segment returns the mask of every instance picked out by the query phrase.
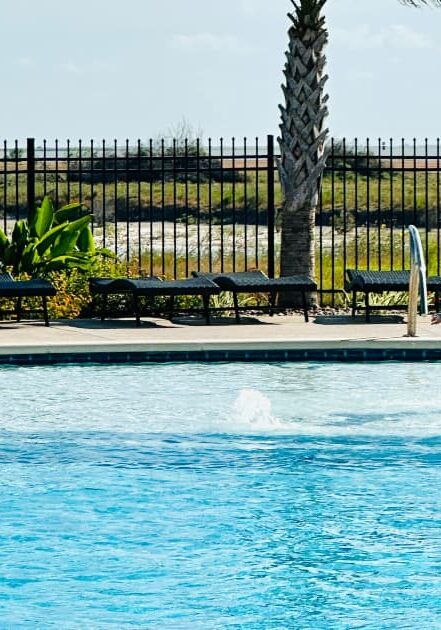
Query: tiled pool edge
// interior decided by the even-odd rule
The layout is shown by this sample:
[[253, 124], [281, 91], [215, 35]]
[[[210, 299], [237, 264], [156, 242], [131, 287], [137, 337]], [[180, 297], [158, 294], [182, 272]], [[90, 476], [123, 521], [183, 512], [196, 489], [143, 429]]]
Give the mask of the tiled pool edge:
[[385, 342], [361, 341], [308, 342], [304, 341], [294, 342], [260, 343], [246, 344], [230, 343], [202, 344], [157, 344], [145, 348], [145, 344], [129, 344], [120, 344], [104, 345], [88, 349], [83, 346], [33, 348], [29, 347], [12, 348], [0, 347], [0, 365], [43, 365], [73, 363], [157, 363], [180, 362], [290, 362], [308, 361], [335, 362], [420, 361], [441, 361], [441, 344], [426, 340], [413, 341], [404, 339]]

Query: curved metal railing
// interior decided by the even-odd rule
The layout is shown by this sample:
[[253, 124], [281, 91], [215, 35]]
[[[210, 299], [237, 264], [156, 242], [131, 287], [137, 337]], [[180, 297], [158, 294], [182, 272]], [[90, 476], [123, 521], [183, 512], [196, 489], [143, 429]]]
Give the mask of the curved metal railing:
[[420, 315], [428, 315], [428, 303], [426, 273], [426, 264], [419, 232], [414, 225], [409, 225], [410, 243], [411, 267], [409, 290], [408, 325], [408, 336], [412, 337], [416, 336], [418, 307], [418, 297], [420, 306]]

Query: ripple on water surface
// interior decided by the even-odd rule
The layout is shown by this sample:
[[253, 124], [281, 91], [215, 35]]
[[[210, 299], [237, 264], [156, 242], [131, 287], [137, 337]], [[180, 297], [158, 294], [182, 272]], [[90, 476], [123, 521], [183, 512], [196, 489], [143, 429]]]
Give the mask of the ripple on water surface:
[[109, 628], [358, 628], [441, 628], [441, 495], [441, 364], [336, 365], [330, 364], [265, 364], [74, 366], [1, 369], [0, 444], [1, 489], [0, 504], [0, 627]]

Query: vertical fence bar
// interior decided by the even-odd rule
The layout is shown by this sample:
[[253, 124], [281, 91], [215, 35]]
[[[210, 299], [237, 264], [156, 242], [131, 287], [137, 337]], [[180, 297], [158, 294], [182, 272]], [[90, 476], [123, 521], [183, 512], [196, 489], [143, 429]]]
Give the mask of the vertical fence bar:
[[113, 191], [114, 195], [114, 252], [116, 257], [118, 250], [118, 186], [118, 150], [117, 139], [114, 139], [113, 145], [114, 149], [113, 172], [113, 183], [114, 187]]
[[201, 210], [200, 187], [200, 141], [199, 137], [196, 141], [196, 201], [197, 223], [197, 270], [200, 271], [201, 269]]
[[394, 172], [393, 149], [393, 140], [394, 139], [390, 138], [389, 143], [389, 158], [390, 180], [390, 269], [394, 271]]
[[[91, 184], [90, 189], [91, 209], [90, 210], [92, 215], [91, 224], [92, 233], [95, 227], [94, 214], [95, 193], [94, 188], [95, 178], [94, 169], [95, 165], [94, 160], [94, 142], [91, 138], [90, 145], [90, 180]], [[115, 237], [116, 239], [116, 234]]]
[[436, 275], [439, 276], [440, 272], [440, 212], [441, 208], [440, 199], [440, 191], [439, 187], [440, 183], [439, 170], [440, 166], [439, 159], [439, 137], [436, 140]]
[[161, 139], [161, 271], [162, 275], [165, 276], [165, 143], [164, 139]]
[[[27, 150], [26, 154], [27, 166], [27, 210], [28, 216], [34, 210], [35, 206], [35, 138], [27, 138]], [[18, 156], [16, 151], [16, 157], [18, 161], [18, 157]]]
[[149, 194], [149, 226], [150, 230], [149, 235], [150, 261], [150, 275], [154, 275], [154, 269], [153, 246], [153, 216], [154, 204], [153, 187], [154, 173], [153, 150], [153, 140], [149, 138], [149, 165], [150, 169]]
[[126, 267], [128, 268], [130, 260], [130, 240], [131, 242], [130, 233], [130, 199], [129, 176], [130, 176], [129, 169], [129, 161], [130, 153], [129, 144], [129, 139], [126, 139], [125, 148], [125, 203], [126, 225]]
[[260, 176], [259, 167], [259, 146], [258, 139], [256, 136], [255, 143], [255, 219], [256, 223], [255, 232], [255, 265], [257, 269], [259, 266], [259, 174]]
[[319, 298], [321, 304], [323, 301], [323, 284], [324, 280], [323, 257], [323, 187], [321, 187], [319, 193], [319, 258], [320, 262], [319, 269], [320, 267], [319, 290]]
[[358, 269], [359, 265], [359, 232], [358, 227], [359, 221], [358, 210], [359, 212], [358, 201], [358, 138], [355, 138], [354, 143], [354, 167], [355, 171], [354, 184], [354, 204], [355, 226], [355, 243], [354, 247], [355, 265], [355, 269]]
[[141, 275], [142, 265], [142, 234], [141, 227], [142, 199], [141, 190], [142, 174], [141, 170], [142, 160], [141, 141], [139, 138], [137, 141], [137, 180], [138, 178], [137, 187], [137, 211], [138, 233], [138, 274]]
[[[79, 195], [79, 201], [81, 204], [83, 200], [82, 181], [82, 159], [83, 161], [82, 152], [82, 142], [80, 138], [78, 145], [78, 177], [79, 181], [78, 185]], [[46, 173], [46, 166], [45, 168], [45, 175]]]
[[189, 175], [188, 170], [188, 160], [189, 156], [188, 147], [188, 140], [189, 139], [185, 138], [184, 145], [184, 182], [185, 200], [185, 272], [186, 278], [189, 274], [189, 198], [188, 179]]
[[4, 232], [7, 233], [7, 226], [8, 204], [8, 199], [7, 195], [8, 187], [7, 182], [8, 184], [8, 171], [7, 148], [7, 143], [6, 139], [3, 143], [3, 204], [3, 224]]
[[[15, 179], [15, 207], [16, 219], [17, 221], [20, 217], [19, 192], [19, 176], [18, 157], [19, 155], [18, 142], [19, 141], [15, 140], [14, 145], [14, 159], [15, 167], [14, 171]], [[27, 208], [28, 212], [29, 212], [29, 207]]]
[[274, 188], [275, 184], [274, 169], [274, 135], [268, 135], [267, 140], [267, 207], [267, 231], [268, 243], [267, 247], [268, 255], [268, 275], [270, 278], [274, 278], [275, 272], [275, 247], [274, 243], [275, 235], [275, 201]]
[[248, 177], [247, 170], [247, 139], [245, 136], [243, 139], [244, 169], [244, 188], [243, 192], [244, 196], [244, 266], [243, 268], [245, 272], [248, 267], [248, 205], [247, 182]]
[[401, 165], [402, 169], [401, 176], [401, 266], [403, 270], [405, 267], [405, 192], [406, 174], [405, 164], [406, 166], [405, 157], [405, 141], [402, 137], [401, 144]]
[[208, 244], [209, 252], [208, 250], [209, 260], [209, 272], [213, 272], [213, 259], [212, 244], [213, 246], [212, 237], [212, 140], [210, 137], [208, 140], [208, 223], [209, 221], [208, 230]]
[[370, 147], [369, 138], [366, 141], [366, 167], [367, 171], [366, 194], [367, 197], [366, 202], [366, 220], [367, 242], [366, 246], [367, 254], [367, 269], [370, 270], [370, 247], [371, 243], [370, 238], [370, 231], [371, 227], [370, 222]]
[[174, 278], [176, 279], [178, 274], [177, 269], [177, 256], [178, 258], [177, 249], [177, 181], [177, 172], [176, 168], [177, 152], [176, 139], [173, 139], [172, 147], [173, 157], [172, 167], [173, 169], [173, 218], [174, 222], [173, 227], [173, 270]]
[[235, 167], [236, 169], [235, 154], [235, 139], [233, 136], [232, 141], [232, 175], [231, 179], [232, 191], [232, 258], [233, 272], [237, 271], [236, 270], [236, 174]]
[[[47, 192], [47, 142], [45, 138], [43, 141], [43, 196], [46, 196]], [[81, 185], [81, 179], [80, 181], [80, 187]]]
[[335, 143], [333, 138], [331, 141], [331, 163], [332, 167], [331, 178], [331, 250], [331, 299], [332, 307], [335, 307]]
[[[59, 206], [59, 147], [58, 138], [55, 141], [55, 204], [58, 209]], [[93, 185], [92, 187], [92, 215], [93, 213]], [[93, 217], [92, 219], [92, 229], [93, 227]]]
[[382, 204], [381, 200], [382, 186], [382, 145], [381, 138], [378, 138], [378, 177], [377, 192], [378, 196], [377, 221], [377, 239], [378, 241], [377, 246], [378, 250], [377, 254], [378, 260], [377, 262], [379, 270], [382, 270], [382, 234], [381, 230], [382, 224], [382, 215], [381, 210]]
[[223, 147], [223, 138], [220, 138], [220, 251], [221, 273], [225, 272], [224, 271], [224, 170]]
[[418, 186], [417, 177], [417, 156], [416, 137], [413, 140], [413, 224], [419, 227], [418, 223], [417, 210], [417, 190]]
[[66, 162], [67, 174], [66, 172], [67, 186], [67, 203], [70, 203], [71, 196], [71, 192], [70, 171], [71, 171], [70, 162], [71, 155], [70, 154], [70, 139], [67, 139], [66, 145], [67, 151]]
[[425, 138], [425, 245], [426, 265], [427, 269], [429, 265], [429, 174], [428, 151], [428, 140], [429, 139]]
[[106, 170], [107, 165], [106, 164], [106, 152], [105, 141], [103, 138], [102, 143], [102, 223], [103, 235], [102, 239], [103, 247], [106, 248], [106, 225], [107, 221], [106, 212], [106, 181], [107, 177]]
[[344, 285], [344, 280], [345, 272], [347, 265], [347, 180], [346, 176], [347, 170], [346, 157], [347, 159], [346, 150], [346, 138], [343, 138], [342, 144], [343, 154], [343, 171], [342, 175], [343, 185], [343, 256], [342, 279], [342, 285]]

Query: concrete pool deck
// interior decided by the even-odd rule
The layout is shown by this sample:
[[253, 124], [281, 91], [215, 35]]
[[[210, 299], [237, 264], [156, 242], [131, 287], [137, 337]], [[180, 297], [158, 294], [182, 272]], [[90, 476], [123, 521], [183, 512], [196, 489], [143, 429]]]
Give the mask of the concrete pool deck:
[[405, 319], [401, 315], [373, 316], [371, 323], [366, 323], [362, 315], [353, 320], [348, 316], [317, 316], [306, 324], [301, 316], [258, 317], [245, 316], [239, 325], [227, 318], [215, 320], [211, 326], [205, 326], [200, 319], [178, 318], [172, 322], [157, 318], [143, 319], [142, 327], [136, 328], [133, 319], [108, 321], [90, 320], [58, 321], [47, 328], [40, 322], [0, 322], [0, 363], [37, 363], [78, 361], [147, 360], [175, 360], [181, 357], [185, 360], [228, 360], [232, 358], [250, 360], [257, 358], [294, 360], [315, 358], [331, 360], [384, 359], [441, 359], [441, 326], [431, 326], [429, 317], [419, 318], [417, 338], [407, 338]]

